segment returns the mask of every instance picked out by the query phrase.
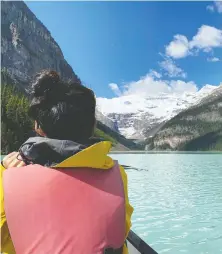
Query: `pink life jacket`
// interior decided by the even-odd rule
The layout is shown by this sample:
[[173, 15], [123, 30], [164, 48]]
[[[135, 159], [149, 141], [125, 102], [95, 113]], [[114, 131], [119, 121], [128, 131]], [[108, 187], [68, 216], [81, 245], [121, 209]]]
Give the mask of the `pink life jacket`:
[[4, 203], [7, 221], [11, 237], [17, 254], [103, 254], [105, 249], [110, 248], [121, 250], [124, 243], [125, 237], [125, 206], [124, 189], [118, 163], [113, 168], [105, 171], [103, 170], [87, 168], [63, 169], [54, 169], [45, 167], [38, 165], [31, 165], [20, 168], [12, 168], [4, 171], [3, 183], [4, 189]]

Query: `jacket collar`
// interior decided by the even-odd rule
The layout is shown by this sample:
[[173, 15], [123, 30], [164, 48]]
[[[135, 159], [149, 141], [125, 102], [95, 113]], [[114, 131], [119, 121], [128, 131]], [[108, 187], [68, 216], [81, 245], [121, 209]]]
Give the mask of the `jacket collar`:
[[99, 139], [92, 139], [87, 142], [87, 144], [80, 144], [72, 141], [66, 140], [61, 140], [51, 139], [43, 137], [32, 137], [27, 140], [20, 148], [20, 153], [24, 160], [27, 164], [31, 162], [37, 164], [54, 167], [60, 168], [81, 167], [89, 167], [102, 169], [106, 169], [111, 168], [114, 164], [113, 160], [108, 156], [108, 154], [112, 146], [111, 142], [106, 141], [102, 141]]
[[88, 167], [92, 168], [103, 169], [105, 170], [110, 168], [114, 166], [114, 162], [111, 157], [107, 156], [111, 148], [111, 142], [105, 141], [103, 141], [88, 147], [85, 149], [68, 158], [62, 162], [56, 165], [55, 167], [67, 168], [68, 167]]

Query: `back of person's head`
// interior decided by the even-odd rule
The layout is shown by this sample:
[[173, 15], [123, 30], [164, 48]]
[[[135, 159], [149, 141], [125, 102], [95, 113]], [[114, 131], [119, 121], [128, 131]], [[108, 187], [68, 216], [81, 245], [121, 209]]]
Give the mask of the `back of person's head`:
[[78, 142], [82, 142], [88, 140], [93, 134], [95, 123], [95, 109], [96, 103], [93, 91], [79, 84], [79, 82], [66, 82], [62, 81], [57, 73], [54, 71], [45, 70], [38, 74], [32, 86], [32, 99], [29, 110], [29, 115], [36, 121], [38, 125], [48, 138], [67, 140], [72, 140]]

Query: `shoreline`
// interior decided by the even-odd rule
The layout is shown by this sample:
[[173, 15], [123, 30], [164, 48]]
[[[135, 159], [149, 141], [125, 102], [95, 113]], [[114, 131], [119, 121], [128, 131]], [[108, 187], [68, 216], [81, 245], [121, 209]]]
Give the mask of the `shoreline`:
[[222, 154], [222, 151], [112, 151], [108, 154], [204, 154], [202, 155], [207, 154]]

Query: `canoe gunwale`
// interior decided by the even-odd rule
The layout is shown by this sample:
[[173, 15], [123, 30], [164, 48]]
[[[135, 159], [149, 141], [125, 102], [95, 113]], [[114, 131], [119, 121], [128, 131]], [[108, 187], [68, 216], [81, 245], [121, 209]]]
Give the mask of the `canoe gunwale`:
[[140, 253], [145, 254], [159, 254], [154, 250], [138, 236], [131, 230], [130, 231], [128, 235], [127, 240], [128, 242], [129, 240], [129, 243], [133, 245]]

